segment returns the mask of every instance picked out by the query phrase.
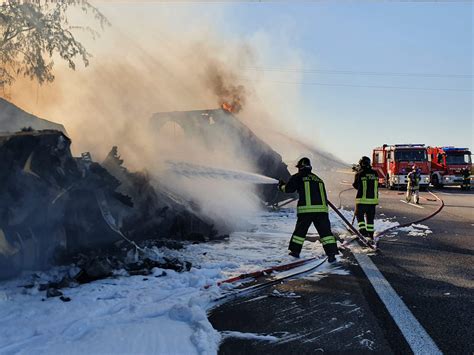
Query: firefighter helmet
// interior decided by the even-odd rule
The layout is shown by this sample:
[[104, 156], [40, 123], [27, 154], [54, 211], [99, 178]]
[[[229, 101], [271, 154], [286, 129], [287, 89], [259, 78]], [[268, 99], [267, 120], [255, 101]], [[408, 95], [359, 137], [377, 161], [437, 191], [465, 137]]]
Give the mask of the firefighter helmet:
[[369, 157], [365, 156], [363, 156], [359, 161], [359, 165], [362, 167], [370, 167], [371, 163], [371, 161]]
[[296, 167], [300, 169], [312, 169], [310, 159], [306, 157], [304, 157], [300, 159], [297, 164]]

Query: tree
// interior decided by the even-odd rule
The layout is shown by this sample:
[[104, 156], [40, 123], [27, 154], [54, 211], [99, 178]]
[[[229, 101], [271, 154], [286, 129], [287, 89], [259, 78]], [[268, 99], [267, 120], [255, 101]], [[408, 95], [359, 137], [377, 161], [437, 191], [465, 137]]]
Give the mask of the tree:
[[75, 7], [86, 14], [91, 14], [102, 30], [109, 22], [100, 11], [85, 0], [5, 0], [0, 6], [0, 87], [12, 84], [19, 75], [23, 75], [41, 84], [54, 81], [53, 68], [53, 55], [57, 54], [68, 63], [69, 67], [74, 70], [76, 66], [75, 62], [78, 56], [85, 66], [89, 65], [90, 54], [86, 49], [74, 36], [72, 31], [79, 30], [86, 31], [95, 39], [99, 33], [91, 27], [85, 26], [74, 26], [69, 23], [67, 14], [69, 8]]

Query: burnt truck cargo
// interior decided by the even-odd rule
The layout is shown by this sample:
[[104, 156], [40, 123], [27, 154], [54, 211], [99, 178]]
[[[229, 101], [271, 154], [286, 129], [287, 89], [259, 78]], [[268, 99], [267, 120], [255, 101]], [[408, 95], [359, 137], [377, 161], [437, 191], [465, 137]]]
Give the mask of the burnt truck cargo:
[[26, 112], [15, 105], [4, 99], [0, 98], [0, 132], [17, 132], [24, 128], [29, 127], [35, 130], [48, 130], [46, 129], [57, 130], [66, 133], [66, 131], [63, 125], [46, 120]]
[[[22, 270], [46, 268], [56, 261], [70, 262], [76, 254], [92, 251], [107, 250], [127, 240], [138, 241], [145, 240], [206, 241], [224, 237], [232, 231], [218, 225], [202, 213], [198, 204], [168, 190], [150, 177], [146, 172], [132, 172], [124, 167], [117, 148], [113, 148], [102, 164], [93, 161], [90, 154], [84, 152], [81, 157], [73, 157], [70, 149], [71, 141], [63, 130], [34, 130], [28, 122], [23, 120], [19, 126], [29, 125], [21, 131], [14, 133], [0, 133], [0, 278], [10, 277]], [[154, 115], [154, 130], [170, 121], [176, 122], [195, 139], [201, 139], [210, 150], [216, 150], [232, 141], [232, 147], [254, 164], [257, 173], [276, 178], [288, 179], [290, 175], [280, 156], [231, 114], [221, 110], [208, 110], [160, 114]], [[259, 192], [263, 201], [276, 202], [288, 197], [275, 194], [275, 186], [261, 186]]]
[[[151, 128], [157, 135], [166, 123], [172, 122], [180, 126], [187, 138], [196, 139], [211, 151], [219, 151], [224, 147], [232, 146], [238, 154], [255, 167], [255, 173], [278, 179], [288, 180], [290, 176], [287, 166], [282, 160], [281, 156], [229, 111], [222, 109], [166, 112], [155, 113], [152, 117], [150, 123]], [[275, 203], [287, 199], [290, 195], [277, 192], [274, 185], [260, 185], [258, 189], [259, 196], [265, 203]]]
[[[114, 146], [102, 164], [111, 174], [121, 182], [118, 192], [130, 197], [134, 205], [134, 209], [122, 217], [122, 229], [135, 240], [146, 239], [158, 239], [171, 238], [177, 240], [194, 240], [205, 241], [210, 240], [218, 236], [218, 230], [214, 226], [213, 222], [201, 215], [199, 207], [191, 202], [162, 188], [157, 188], [158, 184], [152, 185], [151, 177], [145, 172], [131, 172], [123, 166], [123, 161], [119, 156], [117, 147]], [[219, 234], [228, 233], [229, 231], [219, 228]]]
[[132, 173], [123, 167], [115, 147], [102, 165], [92, 161], [90, 154], [84, 152], [80, 158], [73, 157], [70, 150], [71, 141], [63, 132], [52, 130], [35, 131], [28, 129], [14, 134], [0, 134], [0, 279], [13, 276], [21, 270], [45, 268], [60, 257], [62, 262], [68, 262], [76, 253], [97, 249], [106, 249], [125, 238], [135, 240], [165, 238], [206, 241], [216, 237], [218, 233], [211, 222], [200, 217], [195, 206], [177, 196], [154, 189], [146, 173]]
[[70, 140], [63, 132], [50, 130], [42, 131], [27, 130], [13, 134], [0, 134], [0, 278], [26, 268], [41, 268], [47, 266], [54, 254], [61, 250], [72, 252], [91, 247], [109, 244], [120, 237], [108, 226], [101, 213], [99, 202], [99, 192], [113, 209], [124, 203], [116, 198], [115, 188], [121, 183], [97, 163], [73, 158], [70, 149]]

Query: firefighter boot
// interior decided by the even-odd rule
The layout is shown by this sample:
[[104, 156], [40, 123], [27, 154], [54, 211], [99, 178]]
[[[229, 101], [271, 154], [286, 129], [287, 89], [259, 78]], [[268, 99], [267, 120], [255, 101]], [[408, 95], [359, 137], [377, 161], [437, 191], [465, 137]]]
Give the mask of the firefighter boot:
[[339, 253], [339, 249], [338, 251], [336, 239], [332, 236], [327, 236], [329, 237], [323, 238], [326, 240], [322, 240], [323, 246], [323, 248], [328, 258], [328, 262], [333, 264], [336, 260], [335, 255]]
[[300, 258], [300, 254], [298, 252], [294, 251], [291, 251], [290, 249], [289, 256], [291, 256], [296, 258]]
[[420, 192], [416, 191], [414, 193], [414, 200], [415, 204], [419, 204], [419, 193]]

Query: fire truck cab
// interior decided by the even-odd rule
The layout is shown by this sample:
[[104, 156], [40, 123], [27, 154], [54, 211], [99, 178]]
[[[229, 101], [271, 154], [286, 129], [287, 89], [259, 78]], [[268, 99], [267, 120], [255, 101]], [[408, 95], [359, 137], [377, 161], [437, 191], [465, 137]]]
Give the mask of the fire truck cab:
[[420, 183], [420, 187], [427, 187], [430, 182], [430, 163], [428, 157], [427, 149], [424, 144], [402, 144], [388, 145], [384, 144], [383, 146], [374, 149], [372, 163], [373, 169], [377, 171], [379, 178], [379, 183], [384, 185], [389, 188], [402, 187], [406, 187], [408, 183], [407, 176], [415, 165], [421, 175]]
[[471, 154], [468, 148], [459, 148], [450, 146], [448, 147], [428, 147], [428, 153], [431, 160], [431, 183], [436, 187], [450, 186], [463, 185], [464, 175], [465, 168], [470, 172], [472, 167]]

